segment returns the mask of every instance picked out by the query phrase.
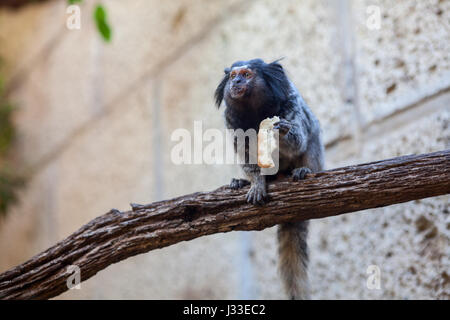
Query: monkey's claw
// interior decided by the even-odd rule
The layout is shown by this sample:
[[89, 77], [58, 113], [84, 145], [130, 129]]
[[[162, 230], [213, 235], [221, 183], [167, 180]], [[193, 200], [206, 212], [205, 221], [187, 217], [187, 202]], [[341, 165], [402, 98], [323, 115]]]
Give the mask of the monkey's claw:
[[235, 190], [243, 188], [245, 186], [250, 184], [251, 183], [247, 180], [243, 179], [237, 179], [233, 178], [229, 186], [230, 188]]
[[279, 130], [280, 137], [285, 135], [289, 132], [292, 127], [292, 125], [288, 120], [284, 119], [280, 119], [280, 121], [276, 122], [274, 125], [273, 129], [278, 130]]
[[264, 204], [266, 199], [267, 199], [267, 193], [264, 187], [257, 184], [256, 184], [251, 187], [246, 196], [247, 202], [251, 203], [255, 205], [262, 205]]
[[302, 180], [305, 178], [306, 174], [312, 173], [312, 172], [309, 168], [305, 167], [301, 167], [303, 168], [297, 168], [292, 171], [292, 175], [293, 181], [297, 181]]

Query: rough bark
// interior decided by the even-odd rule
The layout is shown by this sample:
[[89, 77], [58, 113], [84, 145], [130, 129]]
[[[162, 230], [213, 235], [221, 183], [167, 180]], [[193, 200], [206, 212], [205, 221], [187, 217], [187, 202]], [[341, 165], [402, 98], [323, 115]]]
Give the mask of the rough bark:
[[285, 179], [269, 185], [268, 189], [271, 199], [264, 207], [257, 207], [246, 203], [245, 198], [248, 187], [235, 191], [225, 186], [211, 192], [200, 192], [146, 205], [133, 205], [133, 210], [125, 212], [113, 210], [93, 220], [68, 237], [47, 250], [24, 263], [0, 275], [0, 299], [44, 299], [54, 297], [68, 290], [66, 281], [71, 274], [67, 272], [68, 265], [77, 265], [81, 271], [81, 281], [85, 280], [112, 264], [141, 253], [211, 234], [236, 230], [260, 230], [285, 222], [322, 218], [360, 210], [385, 206], [428, 197], [442, 195], [450, 193], [450, 149], [439, 152], [415, 156], [407, 156], [365, 164], [345, 167], [308, 175], [305, 181], [295, 182]]

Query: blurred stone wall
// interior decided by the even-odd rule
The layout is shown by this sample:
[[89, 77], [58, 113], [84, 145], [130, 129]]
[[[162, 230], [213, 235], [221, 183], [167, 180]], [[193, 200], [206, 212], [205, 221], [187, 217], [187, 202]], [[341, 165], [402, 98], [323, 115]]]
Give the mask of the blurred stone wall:
[[[67, 236], [88, 221], [112, 208], [127, 210], [129, 202], [146, 203], [197, 191], [207, 191], [227, 183], [240, 173], [237, 167], [216, 165], [175, 165], [170, 161], [171, 133], [178, 128], [193, 129], [194, 121], [203, 121], [203, 128], [224, 128], [221, 112], [215, 108], [212, 96], [224, 68], [236, 60], [260, 57], [268, 61], [284, 57], [283, 65], [321, 122], [326, 146], [327, 168], [376, 160], [407, 154], [430, 152], [450, 148], [450, 1], [318, 0], [287, 1], [241, 0], [114, 1], [104, 1], [113, 30], [113, 40], [108, 45], [102, 42], [92, 21], [92, 4], [86, 0], [81, 6], [82, 22], [80, 31], [65, 28], [66, 1], [51, 1], [13, 11], [2, 9], [0, 13], [0, 55], [5, 62], [9, 94], [20, 107], [15, 118], [19, 131], [16, 157], [23, 167], [33, 170], [27, 186], [21, 193], [19, 202], [0, 223], [0, 272], [20, 263]], [[312, 221], [310, 236], [311, 256], [310, 275], [314, 299], [448, 299], [450, 295], [450, 236], [449, 195], [378, 209]], [[275, 227], [259, 232], [235, 232], [204, 237], [131, 258], [107, 268], [81, 285], [81, 289], [64, 293], [58, 298], [191, 299], [280, 299], [284, 298], [277, 272]], [[368, 267], [372, 265], [379, 267], [381, 289], [368, 289]]]

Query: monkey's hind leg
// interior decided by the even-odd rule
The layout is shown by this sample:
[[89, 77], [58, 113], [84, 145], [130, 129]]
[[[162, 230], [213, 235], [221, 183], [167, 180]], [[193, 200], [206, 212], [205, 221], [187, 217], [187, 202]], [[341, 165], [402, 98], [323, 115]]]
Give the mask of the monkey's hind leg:
[[235, 190], [240, 189], [250, 184], [250, 181], [243, 179], [237, 179], [233, 178], [231, 181], [229, 186], [230, 188]]

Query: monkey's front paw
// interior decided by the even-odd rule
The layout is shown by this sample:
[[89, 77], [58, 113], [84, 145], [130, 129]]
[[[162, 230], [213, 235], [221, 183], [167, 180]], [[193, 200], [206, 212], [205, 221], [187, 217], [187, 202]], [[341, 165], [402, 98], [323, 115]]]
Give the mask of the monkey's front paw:
[[273, 124], [275, 125], [274, 126], [273, 129], [278, 130], [279, 130], [279, 132], [280, 136], [284, 136], [289, 132], [292, 127], [292, 125], [288, 120], [284, 119], [279, 119], [281, 120]]
[[292, 175], [293, 181], [297, 181], [302, 180], [305, 178], [306, 174], [312, 173], [312, 172], [309, 168], [305, 167], [301, 167], [303, 168], [297, 168], [292, 171]]
[[247, 202], [251, 203], [255, 205], [262, 205], [264, 204], [266, 199], [267, 199], [267, 193], [264, 186], [257, 184], [253, 184], [255, 185], [252, 185], [246, 196]]
[[251, 183], [247, 180], [243, 179], [237, 179], [233, 178], [229, 186], [230, 188], [235, 190], [243, 188], [245, 186], [250, 184]]

